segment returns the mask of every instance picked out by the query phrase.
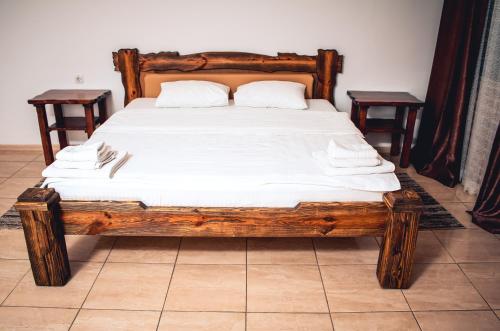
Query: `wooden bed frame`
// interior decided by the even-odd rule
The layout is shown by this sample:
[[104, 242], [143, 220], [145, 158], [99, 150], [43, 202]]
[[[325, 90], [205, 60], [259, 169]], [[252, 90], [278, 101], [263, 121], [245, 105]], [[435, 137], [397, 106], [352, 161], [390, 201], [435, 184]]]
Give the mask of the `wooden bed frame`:
[[[40, 286], [64, 286], [71, 275], [64, 234], [125, 236], [222, 237], [340, 237], [383, 236], [378, 262], [377, 275], [380, 285], [385, 288], [409, 288], [422, 201], [414, 191], [407, 190], [385, 193], [382, 202], [303, 202], [292, 208], [242, 208], [148, 207], [138, 201], [63, 201], [54, 189], [29, 188], [17, 199], [16, 208], [20, 212], [35, 283]], [[209, 70], [238, 70], [268, 72], [294, 72], [309, 73], [314, 76], [313, 97], [325, 99], [333, 103], [336, 74], [342, 70], [342, 56], [335, 50], [318, 50], [317, 56], [308, 56], [291, 53], [280, 53], [276, 56], [241, 53], [210, 52], [181, 56], [175, 52], [140, 54], [137, 49], [122, 49], [112, 54], [116, 70], [120, 71], [125, 89], [125, 104], [142, 95], [140, 74], [147, 72], [185, 72]]]

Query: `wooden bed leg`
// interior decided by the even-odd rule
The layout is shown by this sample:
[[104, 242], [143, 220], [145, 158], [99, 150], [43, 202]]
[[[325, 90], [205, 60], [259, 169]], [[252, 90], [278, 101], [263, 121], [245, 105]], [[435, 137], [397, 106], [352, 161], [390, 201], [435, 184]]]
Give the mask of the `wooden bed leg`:
[[421, 212], [422, 201], [416, 192], [409, 190], [399, 190], [401, 191], [391, 192], [384, 194], [384, 201], [390, 210], [386, 227], [380, 250], [377, 271], [377, 276], [381, 287], [399, 289], [408, 288], [410, 284], [411, 274], [413, 263], [413, 257], [417, 239], [419, 220]]
[[58, 193], [53, 189], [30, 188], [18, 197], [18, 201], [15, 206], [20, 213], [33, 274], [36, 285], [41, 286], [62, 286], [66, 284], [71, 274], [64, 235], [63, 224], [59, 221], [60, 209], [59, 204], [60, 198]]

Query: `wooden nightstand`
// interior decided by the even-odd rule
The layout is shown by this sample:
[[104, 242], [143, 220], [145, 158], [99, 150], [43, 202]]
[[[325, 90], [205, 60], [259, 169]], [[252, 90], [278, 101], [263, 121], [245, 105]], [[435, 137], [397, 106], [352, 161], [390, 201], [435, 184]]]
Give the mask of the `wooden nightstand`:
[[[36, 107], [45, 161], [48, 166], [54, 161], [54, 157], [51, 142], [50, 131], [57, 130], [61, 150], [68, 145], [66, 131], [73, 130], [82, 130], [87, 132], [89, 138], [94, 131], [97, 124], [101, 124], [105, 122], [107, 118], [106, 109], [106, 97], [111, 94], [111, 90], [49, 90], [27, 101]], [[64, 117], [62, 104], [82, 104], [85, 111], [85, 117]], [[53, 105], [56, 123], [49, 125], [47, 120], [46, 107], [47, 103]], [[94, 105], [98, 103], [99, 117], [94, 117]]]
[[[388, 92], [366, 91], [347, 91], [348, 96], [352, 99], [351, 119], [364, 135], [369, 132], [392, 133], [391, 146], [391, 155], [399, 155], [401, 134], [404, 134], [404, 138], [400, 161], [400, 165], [403, 169], [409, 166], [410, 152], [417, 112], [425, 103], [406, 92]], [[394, 119], [379, 119], [373, 118], [367, 119], [368, 108], [372, 106], [392, 106], [396, 107], [396, 114]], [[408, 108], [408, 112], [406, 124], [406, 128], [403, 128], [404, 113], [406, 108]]]

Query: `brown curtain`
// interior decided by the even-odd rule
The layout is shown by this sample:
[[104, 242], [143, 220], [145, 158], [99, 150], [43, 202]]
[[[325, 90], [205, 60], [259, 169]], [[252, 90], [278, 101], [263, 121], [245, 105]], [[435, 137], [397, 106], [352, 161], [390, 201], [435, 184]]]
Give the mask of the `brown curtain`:
[[445, 0], [443, 8], [433, 64], [426, 99], [426, 103], [423, 111], [416, 145], [412, 151], [411, 161], [420, 174], [433, 178], [448, 186], [455, 186], [459, 181], [463, 142], [469, 102], [481, 41], [488, 4], [488, 0]]
[[489, 159], [485, 175], [472, 213], [473, 219], [472, 217], [473, 222], [490, 232], [495, 233], [500, 233], [500, 126], [498, 126], [495, 138]]

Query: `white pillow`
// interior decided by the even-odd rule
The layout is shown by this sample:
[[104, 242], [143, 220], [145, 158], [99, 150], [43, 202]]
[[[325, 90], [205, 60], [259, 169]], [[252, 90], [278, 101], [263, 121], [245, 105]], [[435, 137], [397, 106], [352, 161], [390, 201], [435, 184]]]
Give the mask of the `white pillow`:
[[228, 96], [230, 88], [225, 85], [209, 81], [187, 80], [166, 82], [161, 83], [161, 91], [156, 101], [156, 107], [205, 107], [228, 106]]
[[239, 86], [234, 94], [234, 101], [237, 106], [262, 107], [297, 109], [307, 109], [307, 104], [304, 96], [306, 86], [300, 83], [288, 81], [257, 81]]

